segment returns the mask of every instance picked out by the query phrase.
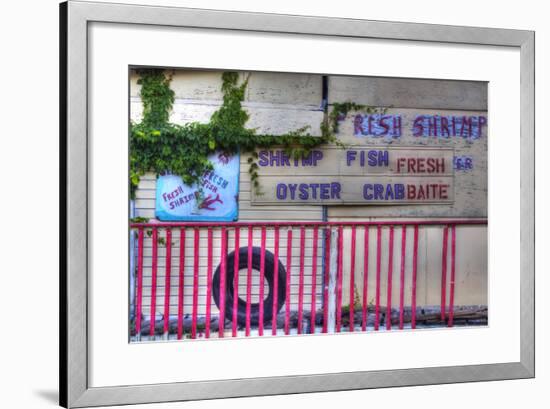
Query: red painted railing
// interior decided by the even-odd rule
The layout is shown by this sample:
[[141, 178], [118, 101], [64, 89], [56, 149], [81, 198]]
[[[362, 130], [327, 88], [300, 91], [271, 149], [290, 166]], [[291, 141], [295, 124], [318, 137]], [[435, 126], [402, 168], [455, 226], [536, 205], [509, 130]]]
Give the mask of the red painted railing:
[[[417, 293], [419, 228], [439, 225], [442, 231], [441, 254], [441, 302], [440, 313], [442, 325], [453, 326], [454, 316], [457, 226], [486, 225], [487, 220], [477, 220], [292, 222], [176, 223], [131, 223], [131, 230], [137, 234], [135, 283], [136, 289], [135, 310], [131, 333], [138, 339], [143, 335], [154, 337], [158, 335], [196, 338], [229, 335], [233, 337], [254, 335], [263, 336], [267, 325], [271, 335], [301, 333], [379, 330], [381, 324], [388, 330], [392, 329], [391, 307], [398, 308], [398, 319], [395, 323], [401, 331], [405, 326], [405, 294], [410, 290], [410, 329], [417, 326]], [[376, 241], [375, 270], [373, 275], [369, 270], [369, 244], [374, 231]], [[412, 263], [407, 272], [407, 231], [412, 233]], [[400, 262], [394, 266], [394, 236], [398, 233], [398, 244]], [[374, 306], [369, 310], [369, 283], [374, 278]], [[393, 301], [394, 272], [399, 282], [399, 301]], [[387, 258], [382, 255], [382, 231], [387, 231]], [[151, 246], [150, 264], [145, 262], [146, 242]], [[344, 285], [348, 286], [348, 307], [343, 305]], [[241, 247], [241, 230], [247, 231], [246, 247]], [[382, 279], [386, 282], [385, 307], [382, 303]], [[150, 275], [150, 286], [144, 284], [146, 264]], [[246, 272], [246, 283], [240, 282], [239, 269]], [[349, 232], [349, 246], [344, 247], [344, 233]], [[201, 250], [206, 251], [206, 263], [201, 263]], [[286, 244], [281, 242], [281, 233], [286, 229]], [[246, 294], [240, 298], [239, 291], [245, 284]], [[164, 261], [164, 281], [159, 276], [163, 270], [159, 264]], [[362, 253], [363, 263], [357, 262], [357, 252]], [[292, 295], [297, 299], [297, 311], [293, 308]], [[357, 283], [362, 286], [362, 294], [356, 294]], [[201, 248], [201, 241], [206, 235], [206, 248]], [[294, 232], [299, 233], [299, 241], [293, 241]], [[259, 233], [259, 256], [255, 235]], [[188, 244], [187, 236], [192, 234], [193, 242]], [[293, 263], [293, 252], [298, 259], [297, 265]], [[450, 247], [450, 266], [446, 265]], [[406, 287], [406, 277], [410, 278], [410, 287]], [[265, 284], [270, 286], [266, 299]], [[257, 295], [257, 302], [253, 303], [253, 295]], [[217, 314], [213, 308], [213, 301], [217, 306]], [[297, 294], [291, 290], [297, 285]], [[180, 254], [173, 258], [175, 250]], [[191, 301], [186, 304], [186, 295]]]

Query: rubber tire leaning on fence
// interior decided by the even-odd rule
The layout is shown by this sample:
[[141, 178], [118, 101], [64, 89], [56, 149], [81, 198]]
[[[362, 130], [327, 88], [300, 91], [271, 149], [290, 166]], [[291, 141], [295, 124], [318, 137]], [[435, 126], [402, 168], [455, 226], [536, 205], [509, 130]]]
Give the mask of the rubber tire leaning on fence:
[[[265, 249], [264, 279], [268, 283], [269, 289], [267, 297], [264, 291], [264, 325], [272, 322], [274, 287], [274, 278], [275, 256], [269, 251]], [[225, 298], [225, 316], [227, 320], [233, 321], [234, 281], [234, 272], [235, 252], [231, 252], [227, 257], [226, 261]], [[277, 312], [281, 309], [285, 302], [286, 291], [286, 272], [281, 262], [278, 260], [278, 266]], [[219, 264], [213, 277], [212, 290], [212, 294], [216, 304], [220, 309], [220, 283], [221, 267]], [[261, 248], [257, 247], [252, 247], [252, 254], [252, 274], [259, 274], [261, 262]], [[246, 326], [246, 301], [239, 297], [238, 302], [237, 321], [240, 326]], [[248, 269], [248, 247], [241, 247], [239, 250], [239, 269]], [[251, 303], [250, 308], [250, 321], [251, 325], [258, 325], [259, 321], [259, 303]], [[246, 280], [242, 280], [245, 282], [239, 281], [239, 285], [247, 285]]]

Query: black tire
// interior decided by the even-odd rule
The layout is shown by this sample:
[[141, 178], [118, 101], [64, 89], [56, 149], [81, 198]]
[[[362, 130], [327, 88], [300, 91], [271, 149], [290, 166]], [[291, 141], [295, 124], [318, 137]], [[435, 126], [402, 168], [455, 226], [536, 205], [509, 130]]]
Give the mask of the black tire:
[[[267, 296], [264, 293], [264, 324], [271, 322], [273, 310], [273, 295], [275, 256], [270, 251], [266, 250], [265, 255], [264, 277], [270, 287]], [[226, 266], [225, 316], [227, 320], [233, 321], [234, 268], [234, 264], [235, 252], [231, 252], [227, 257]], [[278, 265], [277, 313], [281, 309], [285, 302], [286, 292], [286, 270], [281, 262], [277, 259]], [[220, 282], [221, 266], [218, 265], [213, 278], [212, 291], [212, 295], [217, 306], [220, 308]], [[237, 321], [240, 326], [246, 326], [246, 301], [239, 297], [238, 301]], [[257, 247], [253, 247], [252, 256], [252, 269], [259, 275], [261, 258], [261, 248]], [[248, 267], [248, 247], [241, 247], [239, 250], [239, 269], [244, 269]], [[251, 311], [250, 318], [251, 325], [256, 325], [260, 322], [259, 311], [259, 303], [251, 303], [250, 308]]]

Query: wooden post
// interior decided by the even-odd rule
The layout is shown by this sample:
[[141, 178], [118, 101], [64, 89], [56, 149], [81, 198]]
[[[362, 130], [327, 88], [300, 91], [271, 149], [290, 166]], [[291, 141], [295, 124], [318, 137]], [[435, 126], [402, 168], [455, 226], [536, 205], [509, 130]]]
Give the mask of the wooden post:
[[338, 254], [337, 231], [331, 229], [330, 252], [329, 275], [328, 305], [328, 318], [327, 333], [335, 333], [336, 322], [337, 280], [337, 260]]
[[[135, 304], [136, 296], [136, 277], [137, 273], [136, 266], [136, 231], [130, 229], [130, 237], [129, 250], [130, 254], [129, 258], [130, 270], [130, 319], [136, 321], [136, 308]], [[130, 204], [130, 219], [135, 218], [135, 201], [131, 199]], [[141, 334], [136, 334], [136, 340], [140, 342]]]

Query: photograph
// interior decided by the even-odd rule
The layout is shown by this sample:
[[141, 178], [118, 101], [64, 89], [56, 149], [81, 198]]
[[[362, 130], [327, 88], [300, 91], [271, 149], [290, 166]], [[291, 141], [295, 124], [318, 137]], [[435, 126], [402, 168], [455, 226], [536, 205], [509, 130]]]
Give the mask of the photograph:
[[448, 330], [489, 326], [488, 271], [488, 82], [475, 81], [252, 71], [235, 71], [171, 67], [129, 66], [129, 216], [129, 341], [136, 342], [336, 334], [385, 331]]
[[508, 8], [502, 2], [465, 0], [452, 9], [435, 0], [393, 0], [379, 4], [353, 1], [147, 0], [31, 0], [2, 3], [3, 117], [1, 160], [4, 181], [1, 305], [10, 334], [3, 337], [0, 360], [3, 383], [1, 407], [30, 409], [73, 408], [229, 409], [334, 408], [360, 406], [438, 409], [545, 407], [550, 383], [550, 354], [543, 352], [550, 338], [550, 291], [547, 204], [550, 194], [546, 112], [550, 109], [550, 26], [543, 2], [528, 0]]

